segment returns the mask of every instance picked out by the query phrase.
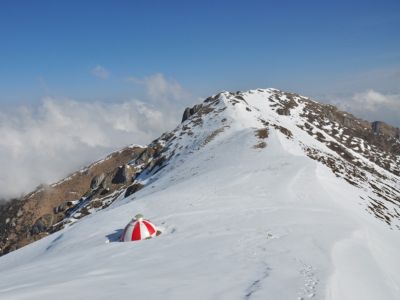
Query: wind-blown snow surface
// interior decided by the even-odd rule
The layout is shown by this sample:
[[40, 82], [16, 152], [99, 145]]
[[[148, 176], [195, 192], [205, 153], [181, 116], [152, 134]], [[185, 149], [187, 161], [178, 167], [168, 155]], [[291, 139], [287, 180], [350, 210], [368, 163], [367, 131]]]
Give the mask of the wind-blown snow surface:
[[[258, 141], [253, 129], [260, 126], [252, 114], [238, 108], [239, 104], [224, 111], [228, 126], [212, 140], [198, 147], [186, 136], [179, 142], [190, 147], [171, 160], [170, 164], [150, 179], [144, 189], [128, 198], [118, 200], [109, 208], [87, 217], [72, 226], [0, 258], [0, 299], [134, 299], [309, 299], [400, 299], [400, 294], [400, 240], [399, 233], [366, 212], [359, 201], [363, 191], [334, 176], [328, 168], [308, 158], [300, 147], [277, 130], [271, 130], [265, 148], [253, 148]], [[163, 235], [150, 240], [127, 243], [116, 242], [125, 224], [137, 213], [141, 213], [163, 229]], [[260, 112], [269, 120], [274, 117], [267, 112]], [[212, 129], [213, 120], [206, 124]], [[291, 129], [296, 136], [296, 128], [292, 125]]]

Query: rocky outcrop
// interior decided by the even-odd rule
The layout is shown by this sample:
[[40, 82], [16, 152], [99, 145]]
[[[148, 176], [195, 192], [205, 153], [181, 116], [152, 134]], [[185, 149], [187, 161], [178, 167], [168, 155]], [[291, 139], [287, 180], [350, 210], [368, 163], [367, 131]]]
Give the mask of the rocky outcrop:
[[61, 229], [67, 224], [73, 223], [85, 216], [109, 206], [122, 194], [129, 196], [143, 188], [143, 184], [135, 181], [136, 176], [147, 174], [153, 174], [163, 167], [166, 158], [163, 153], [164, 149], [163, 145], [167, 139], [172, 139], [173, 135], [165, 134], [146, 147], [135, 146], [126, 148], [110, 155], [104, 159], [89, 166], [50, 186], [41, 186], [33, 192], [20, 199], [0, 203], [0, 255], [5, 254]]
[[[396, 156], [400, 155], [400, 145], [398, 135], [399, 129], [382, 122], [376, 122], [370, 123], [367, 121], [357, 118], [351, 114], [339, 110], [334, 106], [321, 104], [316, 102], [309, 101], [305, 102], [306, 108], [303, 116], [309, 121], [304, 126], [307, 132], [312, 135], [314, 134], [313, 129], [315, 127], [325, 132], [335, 138], [340, 144], [344, 144], [345, 147], [361, 154], [371, 161], [397, 175], [400, 174], [400, 168], [397, 164], [389, 163], [397, 160]], [[334, 150], [339, 148], [335, 147], [335, 142], [327, 145]], [[352, 158], [345, 153], [349, 151], [338, 150], [351, 160]], [[385, 157], [381, 153], [386, 153]], [[329, 127], [325, 124], [331, 124]]]
[[94, 190], [98, 189], [103, 182], [105, 178], [105, 174], [103, 173], [101, 173], [101, 174], [94, 176], [91, 182], [90, 187], [93, 191]]
[[89, 166], [82, 170], [72, 174], [64, 180], [49, 186], [40, 186], [33, 192], [21, 198], [0, 203], [0, 255], [5, 254], [19, 248], [63, 227], [64, 222], [71, 212], [77, 212], [89, 205], [91, 200], [95, 200], [100, 197], [106, 198], [104, 206], [109, 205], [113, 199], [108, 196], [120, 188], [122, 192], [131, 182], [132, 173], [137, 171], [133, 167], [132, 171], [128, 171], [126, 165], [140, 156], [147, 148], [136, 146], [138, 147], [128, 147], [120, 151], [113, 153], [104, 159]]
[[126, 184], [132, 181], [132, 180], [134, 173], [133, 168], [132, 168], [128, 165], [124, 165], [118, 167], [116, 172], [111, 181], [112, 184]]
[[396, 128], [385, 123], [381, 121], [375, 121], [371, 123], [371, 128], [373, 133], [378, 135], [380, 134], [394, 138], [399, 139], [400, 139], [400, 128]]
[[131, 185], [126, 189], [125, 194], [124, 196], [127, 197], [135, 193], [144, 187], [142, 184], [138, 183], [135, 183]]
[[202, 105], [200, 104], [198, 105], [196, 105], [191, 108], [189, 108], [189, 107], [185, 109], [182, 118], [182, 123], [188, 119], [193, 115], [199, 111], [201, 109]]
[[30, 231], [31, 235], [36, 235], [40, 233], [45, 232], [49, 230], [53, 224], [54, 219], [54, 215], [52, 214], [45, 214], [37, 220], [35, 222]]

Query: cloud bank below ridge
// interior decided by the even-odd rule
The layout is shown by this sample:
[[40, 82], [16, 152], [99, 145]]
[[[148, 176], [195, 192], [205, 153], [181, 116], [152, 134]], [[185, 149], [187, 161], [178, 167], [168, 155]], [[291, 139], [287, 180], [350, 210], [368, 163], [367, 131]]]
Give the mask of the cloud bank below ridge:
[[0, 198], [18, 197], [33, 190], [39, 184], [49, 184], [63, 178], [72, 172], [88, 164], [105, 156], [111, 152], [130, 144], [146, 144], [167, 130], [174, 128], [179, 122], [184, 106], [192, 101], [191, 95], [186, 91], [175, 81], [166, 78], [161, 74], [157, 74], [142, 80], [148, 96], [146, 101], [130, 100], [119, 102], [83, 102], [65, 98], [44, 97], [37, 107], [31, 108], [21, 106], [9, 111], [0, 113], [0, 161], [2, 171], [0, 175]]

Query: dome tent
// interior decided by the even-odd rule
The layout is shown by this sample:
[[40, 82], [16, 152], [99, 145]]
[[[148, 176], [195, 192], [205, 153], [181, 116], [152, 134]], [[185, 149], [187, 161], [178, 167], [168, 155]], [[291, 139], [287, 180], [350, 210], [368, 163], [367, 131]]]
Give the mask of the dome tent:
[[146, 239], [151, 238], [157, 234], [157, 230], [156, 226], [149, 221], [143, 218], [144, 215], [138, 214], [127, 224], [119, 241], [124, 242], [142, 240]]

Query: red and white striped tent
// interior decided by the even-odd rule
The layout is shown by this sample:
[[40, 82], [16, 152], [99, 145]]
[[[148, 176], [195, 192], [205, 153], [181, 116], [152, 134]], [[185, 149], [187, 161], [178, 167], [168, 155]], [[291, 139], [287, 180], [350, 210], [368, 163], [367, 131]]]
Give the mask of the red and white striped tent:
[[120, 239], [123, 242], [142, 240], [145, 239], [150, 238], [156, 235], [157, 231], [157, 230], [156, 226], [149, 221], [143, 218], [142, 214], [137, 214], [135, 218], [130, 221], [125, 228], [122, 235]]

